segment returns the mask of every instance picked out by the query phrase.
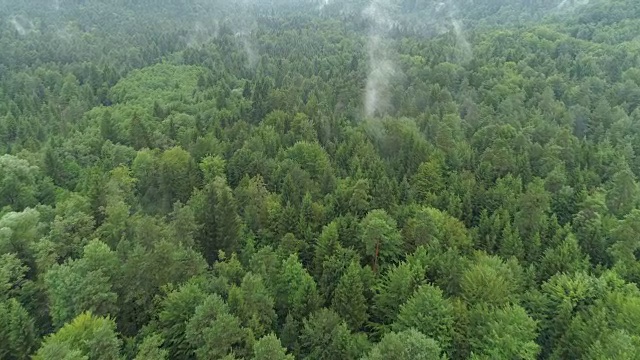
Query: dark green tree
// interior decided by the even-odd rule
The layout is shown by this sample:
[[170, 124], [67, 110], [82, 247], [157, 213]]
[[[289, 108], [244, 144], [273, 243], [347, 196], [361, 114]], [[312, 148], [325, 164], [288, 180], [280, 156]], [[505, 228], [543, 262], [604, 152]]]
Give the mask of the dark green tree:
[[344, 322], [335, 312], [325, 309], [321, 309], [316, 312], [311, 313], [308, 319], [304, 320], [303, 328], [300, 334], [301, 350], [301, 356], [307, 359], [327, 360], [332, 359], [359, 359], [366, 345], [366, 339], [361, 338], [357, 335], [350, 332], [347, 326]]
[[206, 259], [212, 264], [218, 257], [218, 251], [222, 250], [226, 254], [231, 254], [238, 251], [241, 245], [241, 220], [237, 212], [237, 206], [231, 190], [224, 180], [218, 177], [204, 188], [202, 192], [196, 194], [192, 199], [192, 205], [196, 214], [196, 220], [199, 226], [199, 230], [196, 236], [197, 242]]

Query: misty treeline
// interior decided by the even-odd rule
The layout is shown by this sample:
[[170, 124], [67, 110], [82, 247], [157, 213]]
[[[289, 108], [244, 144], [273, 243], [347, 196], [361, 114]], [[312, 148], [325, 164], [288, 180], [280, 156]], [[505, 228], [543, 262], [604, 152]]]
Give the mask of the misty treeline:
[[218, 2], [202, 0], [124, 1], [0, 1], [0, 359], [328, 359], [640, 359], [640, 187], [640, 2], [634, 0], [548, 1], [262, 1]]

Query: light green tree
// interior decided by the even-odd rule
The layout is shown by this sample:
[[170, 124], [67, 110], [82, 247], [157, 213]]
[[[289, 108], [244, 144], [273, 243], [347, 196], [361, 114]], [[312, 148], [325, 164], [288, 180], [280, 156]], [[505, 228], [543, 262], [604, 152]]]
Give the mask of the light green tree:
[[50, 312], [54, 326], [60, 327], [85, 311], [89, 311], [100, 316], [117, 314], [117, 295], [114, 286], [119, 279], [118, 273], [120, 263], [115, 252], [111, 251], [105, 243], [95, 240], [85, 246], [83, 258], [75, 260], [71, 260], [61, 265], [56, 265], [45, 274], [45, 284], [50, 304]]
[[153, 334], [149, 336], [146, 336], [138, 348], [138, 351], [135, 360], [164, 360], [168, 359], [168, 350], [162, 348], [163, 340], [161, 336], [157, 334]]
[[286, 353], [286, 349], [282, 347], [280, 341], [275, 334], [270, 334], [261, 338], [254, 343], [253, 350], [253, 360], [294, 360], [294, 357], [291, 355]]
[[79, 315], [55, 333], [45, 338], [44, 342], [33, 358], [35, 360], [65, 359], [108, 360], [122, 360], [120, 349], [122, 345], [122, 341], [118, 338], [115, 322], [108, 318], [95, 316], [87, 312]]
[[394, 331], [401, 331], [413, 328], [425, 335], [438, 341], [445, 349], [449, 347], [453, 337], [454, 313], [454, 309], [450, 301], [444, 297], [442, 292], [438, 287], [426, 284], [419, 287], [407, 302], [401, 306], [397, 319], [393, 325]]
[[26, 160], [20, 159], [12, 155], [5, 154], [0, 157], [0, 209], [7, 206], [16, 211], [21, 211], [27, 207], [37, 205], [37, 190], [36, 181], [38, 168], [29, 164]]
[[411, 360], [446, 360], [447, 356], [443, 352], [438, 342], [414, 329], [409, 329], [398, 332], [391, 332], [385, 335], [371, 350], [362, 360], [384, 360], [388, 359]]
[[472, 351], [472, 359], [513, 359], [536, 360], [541, 347], [536, 343], [537, 334], [537, 323], [531, 319], [522, 307], [508, 305], [502, 308], [494, 309], [479, 306], [472, 311], [479, 315], [472, 315], [472, 336], [470, 340]]
[[377, 209], [369, 212], [361, 222], [360, 227], [361, 227], [360, 238], [363, 254], [371, 265], [372, 268], [376, 273], [380, 267], [393, 263], [398, 260], [401, 250], [403, 244], [401, 235], [396, 226], [396, 221], [383, 210]]

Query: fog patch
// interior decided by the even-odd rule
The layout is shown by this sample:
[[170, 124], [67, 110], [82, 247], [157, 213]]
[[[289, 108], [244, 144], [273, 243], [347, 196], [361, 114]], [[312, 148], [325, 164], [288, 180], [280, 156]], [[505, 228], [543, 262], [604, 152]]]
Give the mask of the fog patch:
[[219, 22], [214, 19], [207, 22], [195, 21], [192, 29], [189, 33], [188, 38], [186, 42], [188, 47], [200, 47], [204, 44], [209, 42], [217, 38], [219, 34], [220, 28]]
[[36, 31], [35, 26], [32, 21], [23, 16], [19, 15], [13, 15], [9, 20], [9, 22], [20, 36], [24, 36]]
[[364, 105], [364, 110], [367, 117], [381, 116], [390, 111], [391, 109], [389, 84], [398, 72], [397, 67], [391, 57], [391, 46], [389, 36], [390, 32], [397, 23], [393, 18], [395, 7], [390, 1], [372, 0], [368, 7], [363, 11], [363, 17], [369, 21], [369, 31], [367, 43], [367, 51], [369, 70], [366, 83]]
[[587, 5], [589, 4], [590, 0], [562, 0], [556, 8], [557, 11], [563, 11], [572, 10], [576, 8], [577, 7]]

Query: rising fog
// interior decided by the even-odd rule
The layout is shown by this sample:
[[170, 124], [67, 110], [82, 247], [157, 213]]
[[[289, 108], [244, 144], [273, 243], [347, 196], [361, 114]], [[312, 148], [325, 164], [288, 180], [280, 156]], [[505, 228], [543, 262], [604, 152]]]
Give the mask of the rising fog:
[[[105, 3], [97, 12], [81, 18], [85, 10], [84, 2], [67, 0], [36, 0], [26, 1], [0, 0], [0, 21], [15, 31], [18, 36], [55, 36], [64, 41], [95, 31], [117, 34], [123, 22], [139, 24], [141, 29], [152, 27], [180, 28], [185, 46], [197, 48], [217, 38], [222, 28], [230, 29], [236, 43], [246, 54], [246, 67], [255, 69], [260, 59], [260, 44], [256, 42], [255, 33], [259, 21], [268, 21], [269, 17], [303, 9], [310, 16], [333, 18], [350, 24], [361, 34], [363, 51], [366, 55], [366, 80], [363, 85], [362, 110], [366, 117], [384, 116], [391, 109], [392, 83], [403, 74], [396, 60], [396, 47], [403, 33], [418, 35], [423, 37], [448, 36], [453, 39], [458, 50], [456, 57], [448, 60], [454, 62], [467, 62], [473, 58], [473, 47], [468, 35], [476, 26], [480, 26], [490, 17], [497, 22], [538, 21], [549, 15], [557, 15], [588, 4], [590, 0], [546, 0], [532, 6], [530, 1], [484, 0], [269, 0], [262, 1], [244, 0], [234, 2], [211, 0], [178, 1], [172, 0], [121, 2], [120, 6], [109, 6]], [[502, 15], [509, 13], [519, 14], [517, 19]], [[483, 9], [484, 13], [474, 10]]]

